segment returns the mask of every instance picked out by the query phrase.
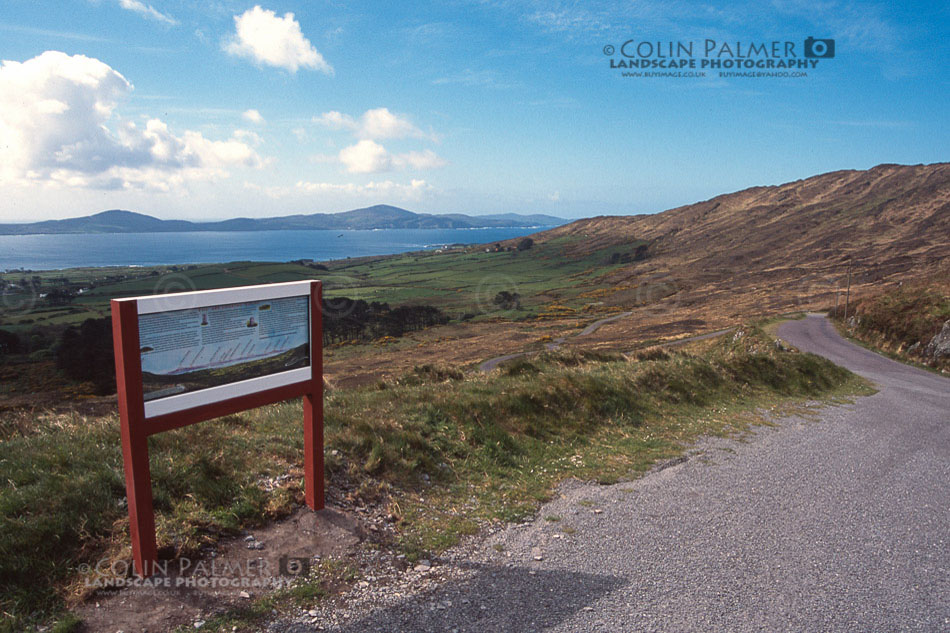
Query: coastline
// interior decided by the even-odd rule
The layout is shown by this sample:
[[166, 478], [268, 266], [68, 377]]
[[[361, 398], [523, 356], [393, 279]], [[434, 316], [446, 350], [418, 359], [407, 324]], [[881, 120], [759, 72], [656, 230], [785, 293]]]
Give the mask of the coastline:
[[9, 273], [59, 271], [80, 268], [117, 268], [161, 266], [182, 266], [247, 261], [255, 262], [332, 261], [353, 258], [393, 255], [416, 251], [428, 251], [501, 241], [532, 234], [552, 227], [546, 226], [519, 227], [471, 227], [451, 229], [335, 229], [236, 231], [203, 231], [124, 233], [76, 233], [0, 235], [0, 270]]

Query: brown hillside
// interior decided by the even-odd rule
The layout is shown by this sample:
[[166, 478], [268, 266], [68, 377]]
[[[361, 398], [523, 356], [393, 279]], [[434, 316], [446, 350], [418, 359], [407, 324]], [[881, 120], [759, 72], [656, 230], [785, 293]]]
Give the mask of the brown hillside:
[[[651, 240], [649, 258], [611, 275], [618, 286], [637, 285], [644, 279], [661, 274], [679, 289], [679, 307], [701, 300], [719, 304], [725, 299], [736, 317], [757, 305], [763, 311], [786, 307], [814, 307], [832, 300], [835, 281], [843, 278], [849, 257], [854, 261], [856, 291], [871, 285], [946, 272], [950, 253], [950, 163], [912, 166], [881, 165], [866, 171], [837, 171], [777, 186], [752, 188], [653, 215], [595, 217], [534, 235], [536, 242], [568, 237], [577, 253], [641, 239]], [[706, 305], [716, 314], [724, 305]], [[625, 303], [622, 292], [614, 300]]]
[[[609, 266], [604, 254], [604, 274], [595, 285], [608, 287], [580, 295], [587, 305], [573, 316], [539, 322], [485, 322], [453, 325], [418, 334], [419, 346], [408, 354], [402, 350], [361, 356], [358, 363], [330, 361], [328, 369], [340, 383], [403, 371], [421, 363], [463, 363], [528, 349], [543, 333], [549, 339], [566, 338], [561, 347], [618, 350], [636, 349], [646, 342], [710, 332], [737, 325], [757, 317], [834, 306], [838, 287], [843, 311], [849, 258], [853, 259], [852, 299], [892, 289], [904, 281], [930, 282], [937, 277], [950, 280], [950, 163], [916, 166], [882, 165], [866, 171], [838, 171], [778, 186], [756, 187], [653, 215], [596, 217], [533, 235], [536, 243], [558, 239], [567, 255], [588, 255], [606, 247], [630, 244], [629, 263]], [[631, 315], [612, 321], [587, 336], [578, 336], [578, 328], [596, 318], [623, 312]], [[651, 242], [645, 259], [633, 261], [640, 239]], [[561, 298], [557, 288], [545, 293], [551, 302]], [[515, 248], [519, 238], [504, 244]]]
[[768, 260], [776, 258], [800, 260], [851, 255], [862, 260], [883, 244], [892, 256], [903, 256], [935, 242], [946, 247], [950, 233], [950, 163], [918, 166], [882, 165], [866, 171], [837, 171], [777, 186], [752, 188], [653, 215], [603, 216], [579, 221], [538, 234], [536, 242], [565, 235], [582, 236], [578, 249], [594, 249], [635, 239], [655, 240], [655, 254], [679, 254], [694, 262], [710, 256], [719, 263], [723, 249], [729, 249], [728, 256]]

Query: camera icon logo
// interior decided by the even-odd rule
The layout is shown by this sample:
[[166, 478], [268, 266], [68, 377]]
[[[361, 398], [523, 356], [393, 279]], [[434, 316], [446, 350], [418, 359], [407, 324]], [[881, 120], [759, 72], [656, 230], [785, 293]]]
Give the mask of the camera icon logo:
[[283, 556], [279, 558], [279, 572], [281, 576], [300, 577], [304, 577], [309, 575], [310, 569], [310, 559], [306, 557], [293, 557]]
[[810, 36], [804, 41], [804, 57], [809, 58], [835, 58], [835, 39], [816, 39]]

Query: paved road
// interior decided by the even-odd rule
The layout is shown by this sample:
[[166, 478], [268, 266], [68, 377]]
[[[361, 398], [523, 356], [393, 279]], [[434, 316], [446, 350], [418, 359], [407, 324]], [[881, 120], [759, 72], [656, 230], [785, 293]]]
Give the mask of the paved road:
[[627, 311], [618, 314], [614, 316], [598, 320], [584, 328], [577, 336], [587, 336], [594, 333], [594, 332], [605, 324], [631, 316], [633, 312]]
[[811, 316], [782, 325], [778, 334], [803, 350], [818, 352], [876, 382], [880, 392], [849, 405], [818, 408], [820, 421], [792, 417], [757, 432], [749, 443], [710, 439], [700, 444], [689, 459], [630, 483], [602, 487], [570, 481], [531, 524], [509, 527], [476, 546], [474, 552], [444, 565], [456, 579], [419, 591], [422, 580], [409, 573], [400, 587], [371, 591], [337, 622], [324, 621], [328, 629], [343, 631], [692, 631], [950, 631], [950, 380], [885, 359], [841, 339], [823, 318]]

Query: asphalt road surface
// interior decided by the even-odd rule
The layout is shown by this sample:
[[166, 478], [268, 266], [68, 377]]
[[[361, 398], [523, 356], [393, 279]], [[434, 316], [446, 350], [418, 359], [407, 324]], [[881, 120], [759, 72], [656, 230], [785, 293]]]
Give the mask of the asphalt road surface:
[[[407, 574], [401, 586], [370, 589], [365, 600], [356, 600], [340, 618], [321, 622], [326, 629], [341, 631], [678, 631], [950, 631], [950, 380], [884, 358], [843, 340], [824, 318], [813, 316], [781, 325], [779, 335], [804, 351], [819, 353], [874, 381], [880, 392], [847, 405], [816, 407], [817, 415], [782, 419], [776, 427], [761, 428], [749, 441], [709, 440], [700, 443], [686, 460], [629, 483], [602, 486], [569, 481], [532, 523], [508, 528], [475, 545], [470, 553], [444, 563], [451, 580], [430, 584], [423, 575]], [[302, 623], [282, 630], [310, 630]]]

